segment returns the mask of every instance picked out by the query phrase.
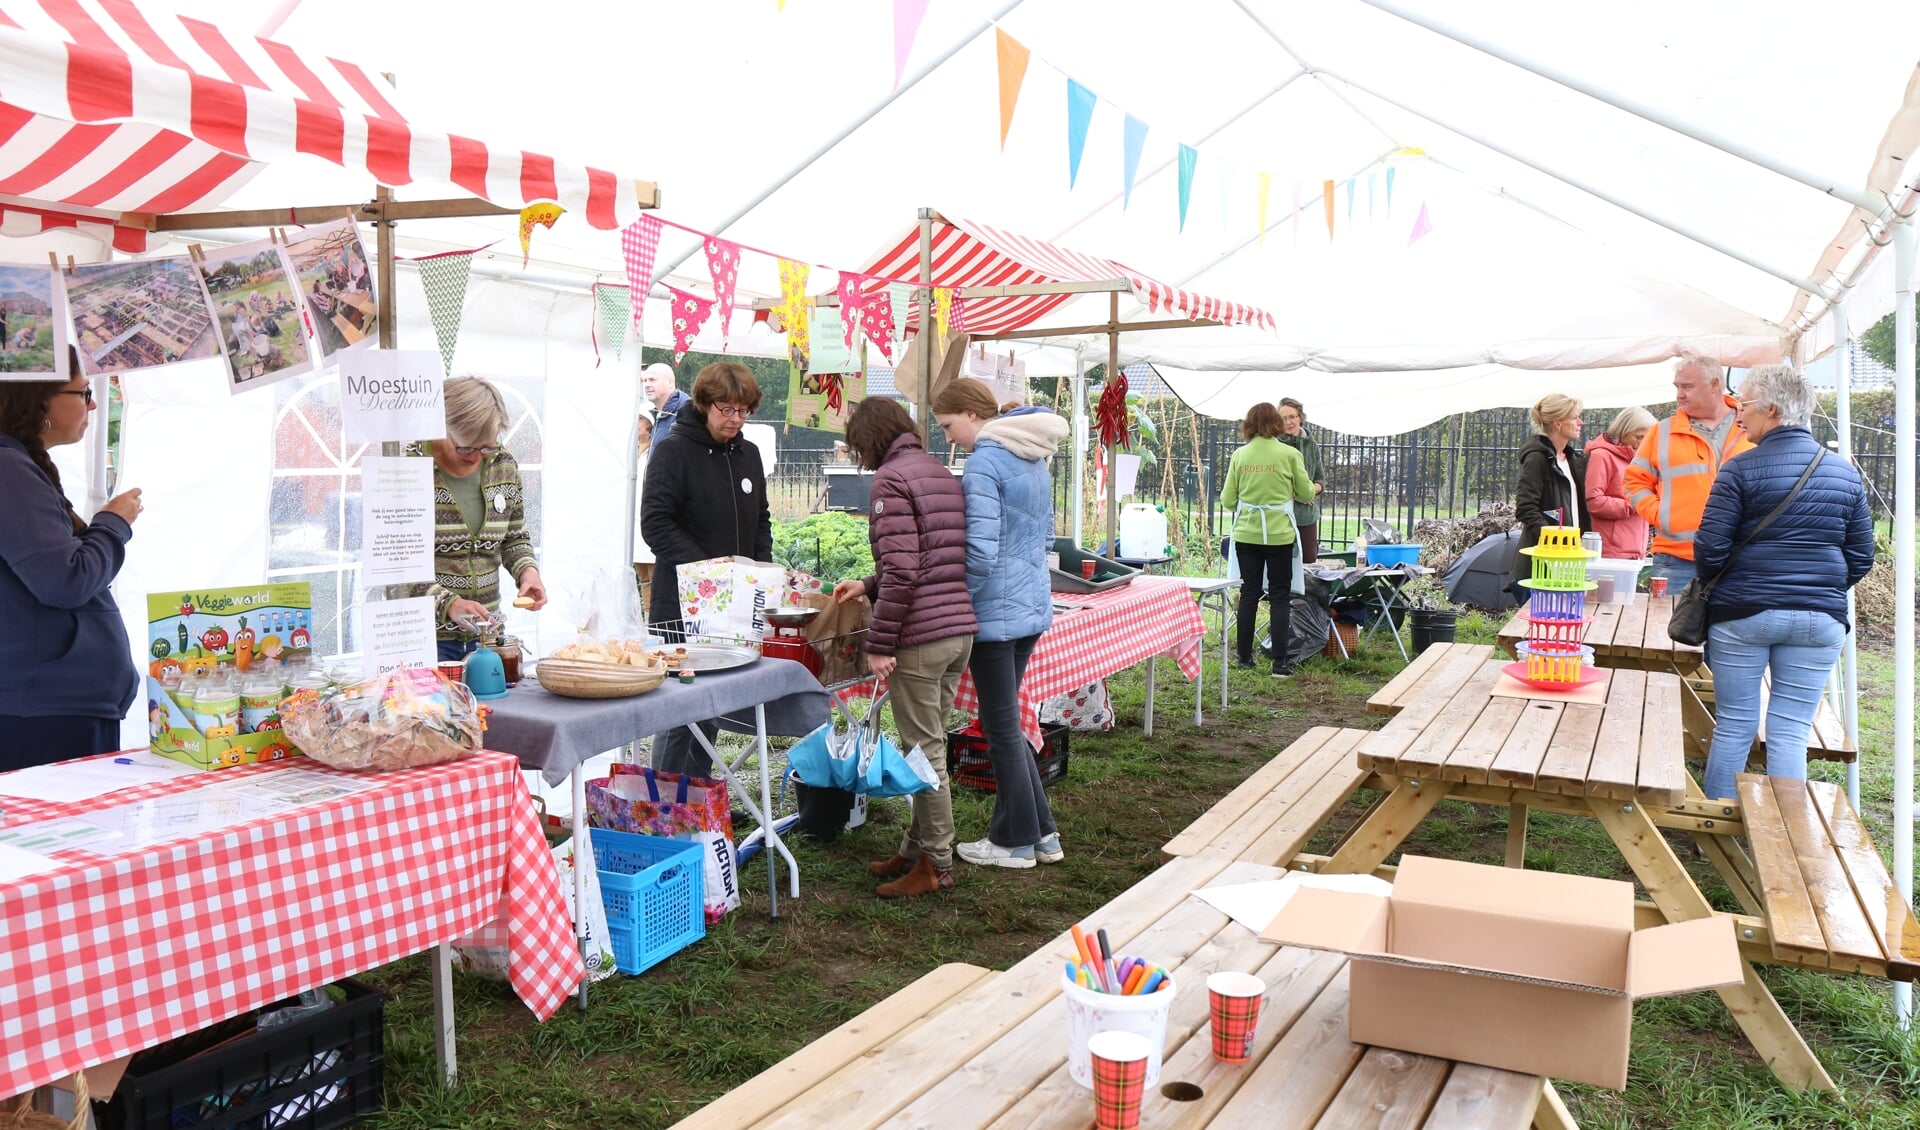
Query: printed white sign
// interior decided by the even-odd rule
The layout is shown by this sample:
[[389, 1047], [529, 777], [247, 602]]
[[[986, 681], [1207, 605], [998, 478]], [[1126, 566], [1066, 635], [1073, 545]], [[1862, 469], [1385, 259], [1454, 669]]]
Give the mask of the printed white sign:
[[427, 582], [433, 578], [433, 461], [427, 458], [363, 455], [360, 461], [362, 524], [362, 586]]
[[437, 351], [362, 349], [339, 357], [340, 395], [343, 424], [347, 441], [358, 443], [438, 439], [446, 436], [441, 358]]
[[433, 667], [437, 661], [436, 629], [432, 597], [418, 597], [395, 600], [362, 602], [360, 639], [364, 656], [363, 673], [368, 676], [408, 667]]

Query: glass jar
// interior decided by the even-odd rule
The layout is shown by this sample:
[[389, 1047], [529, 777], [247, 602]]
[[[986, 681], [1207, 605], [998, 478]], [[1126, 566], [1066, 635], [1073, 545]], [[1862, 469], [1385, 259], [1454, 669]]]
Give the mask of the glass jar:
[[505, 679], [508, 686], [513, 686], [520, 682], [522, 650], [521, 642], [517, 637], [505, 636], [493, 647], [503, 663]]

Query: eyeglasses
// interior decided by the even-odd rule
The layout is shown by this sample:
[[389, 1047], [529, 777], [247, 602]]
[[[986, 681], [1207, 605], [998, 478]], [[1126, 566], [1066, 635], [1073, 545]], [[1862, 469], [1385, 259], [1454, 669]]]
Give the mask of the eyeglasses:
[[475, 455], [490, 456], [501, 450], [498, 445], [486, 445], [484, 446], [455, 446], [454, 452], [465, 459]]
[[55, 395], [67, 395], [83, 397], [87, 406], [94, 406], [96, 402], [93, 390], [89, 388], [78, 390], [61, 389]]
[[717, 404], [712, 409], [724, 417], [736, 419], [745, 419], [750, 415], [751, 409], [736, 406]]

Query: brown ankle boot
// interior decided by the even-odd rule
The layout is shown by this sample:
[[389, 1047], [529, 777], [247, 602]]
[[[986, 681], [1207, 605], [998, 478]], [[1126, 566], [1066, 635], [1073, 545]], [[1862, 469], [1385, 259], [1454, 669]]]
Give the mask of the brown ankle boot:
[[869, 862], [866, 867], [871, 876], [886, 879], [900, 878], [913, 870], [917, 860], [908, 858], [896, 852], [892, 857], [885, 861]]
[[876, 887], [876, 894], [882, 898], [914, 897], [951, 889], [956, 885], [952, 868], [936, 868], [924, 854], [914, 864], [911, 870], [902, 877]]

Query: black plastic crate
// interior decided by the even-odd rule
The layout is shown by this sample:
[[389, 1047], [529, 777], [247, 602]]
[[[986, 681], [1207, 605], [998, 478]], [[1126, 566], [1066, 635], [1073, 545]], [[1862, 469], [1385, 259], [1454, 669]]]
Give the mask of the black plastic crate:
[[239, 1017], [136, 1055], [110, 1101], [94, 1104], [99, 1130], [324, 1130], [344, 1126], [381, 1109], [383, 1074], [383, 997], [379, 991], [350, 979], [334, 985], [331, 1008], [264, 1031], [253, 1027], [255, 1014]]
[[[949, 779], [955, 783], [991, 792], [997, 788], [988, 752], [988, 742], [976, 721], [965, 728], [947, 732]], [[1043, 743], [1034, 755], [1043, 785], [1049, 786], [1066, 777], [1068, 770], [1070, 728], [1060, 723], [1042, 723]]]

